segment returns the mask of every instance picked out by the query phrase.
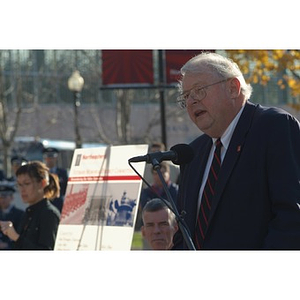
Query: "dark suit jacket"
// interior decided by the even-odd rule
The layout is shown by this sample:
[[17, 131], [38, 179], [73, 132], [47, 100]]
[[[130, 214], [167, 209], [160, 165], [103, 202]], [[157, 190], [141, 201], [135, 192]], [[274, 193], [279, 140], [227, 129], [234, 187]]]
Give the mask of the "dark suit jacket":
[[54, 173], [59, 177], [60, 191], [60, 195], [59, 197], [52, 200], [52, 204], [56, 207], [58, 208], [59, 212], [62, 212], [63, 205], [68, 181], [68, 174], [66, 169], [56, 167], [53, 171], [53, 169], [49, 170]]
[[[284, 111], [276, 108], [267, 108], [247, 102], [234, 132], [221, 168], [216, 186], [208, 227], [204, 244], [204, 249], [300, 249], [300, 124], [296, 119]], [[196, 211], [199, 191], [207, 159], [211, 146], [211, 138], [204, 134], [190, 144], [195, 152], [195, 156], [191, 163], [181, 166], [181, 170], [178, 201], [178, 212], [185, 211], [185, 221], [193, 239], [196, 220]], [[180, 230], [174, 236], [174, 249], [187, 249], [181, 234]]]
[[56, 168], [56, 170], [55, 172], [59, 178], [60, 188], [60, 196], [63, 197], [65, 196], [68, 180], [68, 174], [66, 169], [60, 168]]

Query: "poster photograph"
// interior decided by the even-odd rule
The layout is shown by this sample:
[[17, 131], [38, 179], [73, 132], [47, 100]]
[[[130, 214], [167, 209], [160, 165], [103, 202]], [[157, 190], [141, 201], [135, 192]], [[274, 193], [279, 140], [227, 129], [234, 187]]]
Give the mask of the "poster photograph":
[[[112, 146], [96, 148], [76, 149], [74, 152], [64, 204], [61, 215], [61, 219], [56, 239], [55, 250], [130, 250], [132, 240], [142, 184], [142, 180], [132, 169], [127, 162], [129, 158], [147, 153], [148, 145], [130, 145], [128, 146]], [[144, 162], [134, 165], [138, 173], [143, 175], [145, 166]]]

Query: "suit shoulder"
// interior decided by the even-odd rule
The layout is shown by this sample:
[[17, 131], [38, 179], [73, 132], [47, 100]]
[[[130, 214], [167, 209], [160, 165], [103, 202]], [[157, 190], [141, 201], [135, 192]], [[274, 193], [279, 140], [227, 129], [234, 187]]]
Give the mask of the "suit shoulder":
[[47, 205], [46, 203], [45, 209], [42, 210], [41, 214], [43, 214], [45, 216], [50, 216], [50, 215], [54, 216], [59, 219], [60, 219], [60, 213], [58, 209], [52, 204], [50, 200], [47, 200]]
[[63, 174], [67, 174], [67, 170], [63, 168], [57, 168], [57, 172]]
[[283, 109], [278, 107], [270, 107], [259, 105], [257, 105], [257, 111], [259, 115], [264, 115], [264, 116], [272, 118], [273, 117], [283, 116], [288, 117], [293, 117], [290, 113]]
[[255, 118], [257, 122], [262, 123], [265, 125], [272, 124], [274, 127], [274, 125], [293, 123], [297, 124], [298, 127], [299, 125], [299, 121], [292, 115], [288, 112], [281, 108], [275, 107], [268, 107], [259, 105], [258, 104]]

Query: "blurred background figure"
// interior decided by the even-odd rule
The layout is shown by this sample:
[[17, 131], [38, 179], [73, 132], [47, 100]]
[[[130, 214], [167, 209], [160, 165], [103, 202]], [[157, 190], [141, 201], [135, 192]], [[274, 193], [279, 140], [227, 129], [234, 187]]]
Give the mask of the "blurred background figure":
[[57, 175], [59, 179], [60, 189], [60, 194], [58, 198], [53, 199], [52, 204], [58, 208], [61, 213], [63, 205], [68, 179], [68, 173], [66, 169], [60, 168], [57, 165], [57, 161], [59, 153], [58, 149], [54, 148], [45, 148], [43, 151], [43, 158], [46, 165], [49, 169], [50, 173], [56, 174]]
[[25, 210], [28, 205], [23, 202], [21, 196], [17, 187], [16, 174], [17, 171], [19, 167], [29, 162], [28, 161], [25, 157], [24, 157], [21, 155], [13, 155], [11, 158], [11, 177], [10, 177], [6, 179], [14, 184], [15, 191], [14, 196], [14, 205], [18, 208], [22, 210]]
[[2, 181], [6, 179], [5, 173], [3, 169], [2, 171], [0, 168], [0, 181]]
[[12, 175], [8, 180], [16, 182], [16, 173], [19, 167], [27, 163], [29, 161], [26, 158], [20, 155], [15, 155], [11, 157], [11, 165]]
[[[170, 161], [167, 161], [168, 165], [169, 163], [170, 171], [170, 178], [174, 183], [178, 183], [179, 173], [180, 173], [179, 166], [178, 166], [174, 164]], [[157, 152], [161, 152], [166, 151], [166, 147], [165, 147], [164, 143], [158, 142], [153, 142], [149, 147], [149, 153]], [[150, 164], [146, 164], [145, 170], [144, 172], [144, 176], [143, 176], [147, 182], [152, 183], [152, 178], [153, 180], [152, 173], [152, 165]], [[145, 183], [143, 186], [146, 187]]]
[[142, 228], [142, 235], [152, 250], [168, 250], [172, 248], [173, 244], [173, 237], [175, 233], [178, 229], [178, 226], [174, 214], [162, 200], [158, 198], [155, 198], [147, 202], [142, 212], [143, 225]]
[[[147, 202], [150, 200], [159, 196], [167, 200], [167, 196], [164, 190], [163, 185], [157, 172], [157, 171], [152, 168], [152, 183], [151, 188], [149, 187], [142, 189], [140, 200], [141, 209], [143, 209]], [[160, 163], [160, 170], [166, 183], [173, 200], [176, 201], [178, 190], [178, 185], [171, 180], [170, 175], [170, 167], [168, 163], [164, 161]]]
[[[13, 182], [3, 181], [0, 184], [0, 221], [10, 221], [18, 228], [20, 224], [22, 218], [24, 214], [24, 211], [15, 207], [14, 202], [14, 196], [15, 190]], [[0, 250], [9, 250], [13, 248], [14, 242], [7, 236], [0, 232]]]

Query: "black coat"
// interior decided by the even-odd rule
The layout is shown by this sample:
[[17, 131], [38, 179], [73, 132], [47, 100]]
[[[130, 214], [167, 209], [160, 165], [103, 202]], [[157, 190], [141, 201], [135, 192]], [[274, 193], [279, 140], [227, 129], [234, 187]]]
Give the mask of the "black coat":
[[64, 198], [66, 191], [68, 180], [68, 175], [67, 170], [66, 170], [62, 168], [55, 168], [55, 169], [51, 171], [59, 177], [60, 191], [60, 196], [57, 198], [53, 199], [52, 204], [56, 207], [57, 207], [60, 213], [61, 213], [63, 207], [64, 199]]
[[[300, 249], [300, 124], [294, 117], [280, 109], [263, 107], [247, 102], [233, 134], [222, 165], [215, 188], [215, 194], [212, 203], [204, 245], [203, 249]], [[205, 133], [191, 143], [195, 156], [192, 162], [181, 167], [181, 180], [179, 185], [178, 212], [185, 211], [185, 219], [192, 238], [194, 237], [199, 191], [207, 159], [211, 146], [211, 139]], [[180, 230], [174, 236], [174, 249], [186, 248]]]
[[60, 197], [64, 198], [63, 197], [65, 196], [68, 180], [68, 174], [66, 169], [56, 167], [54, 170], [49, 170], [58, 176], [59, 177], [60, 191]]
[[[168, 200], [167, 196], [164, 190], [162, 189], [158, 190], [153, 184], [152, 188], [147, 187], [141, 191], [140, 201], [141, 209], [143, 209], [147, 202], [152, 199], [160, 197], [166, 200]], [[178, 185], [174, 183], [170, 183], [169, 185], [168, 183], [168, 189], [173, 200], [175, 202], [177, 198], [178, 189]]]
[[52, 205], [49, 200], [43, 198], [43, 200], [35, 204], [28, 207], [23, 218], [18, 231], [20, 235], [19, 239], [15, 243], [15, 249], [20, 250], [53, 250], [54, 248], [56, 236], [60, 219], [60, 214], [57, 208]]
[[[23, 210], [19, 209], [14, 206], [13, 205], [9, 212], [5, 214], [0, 210], [0, 220], [3, 221], [10, 221], [12, 222], [15, 229], [17, 230], [19, 227], [23, 216], [25, 212]], [[9, 237], [5, 235], [0, 232], [0, 240], [8, 244], [8, 248], [5, 248], [8, 250], [13, 248], [14, 243], [13, 241], [9, 239]]]

